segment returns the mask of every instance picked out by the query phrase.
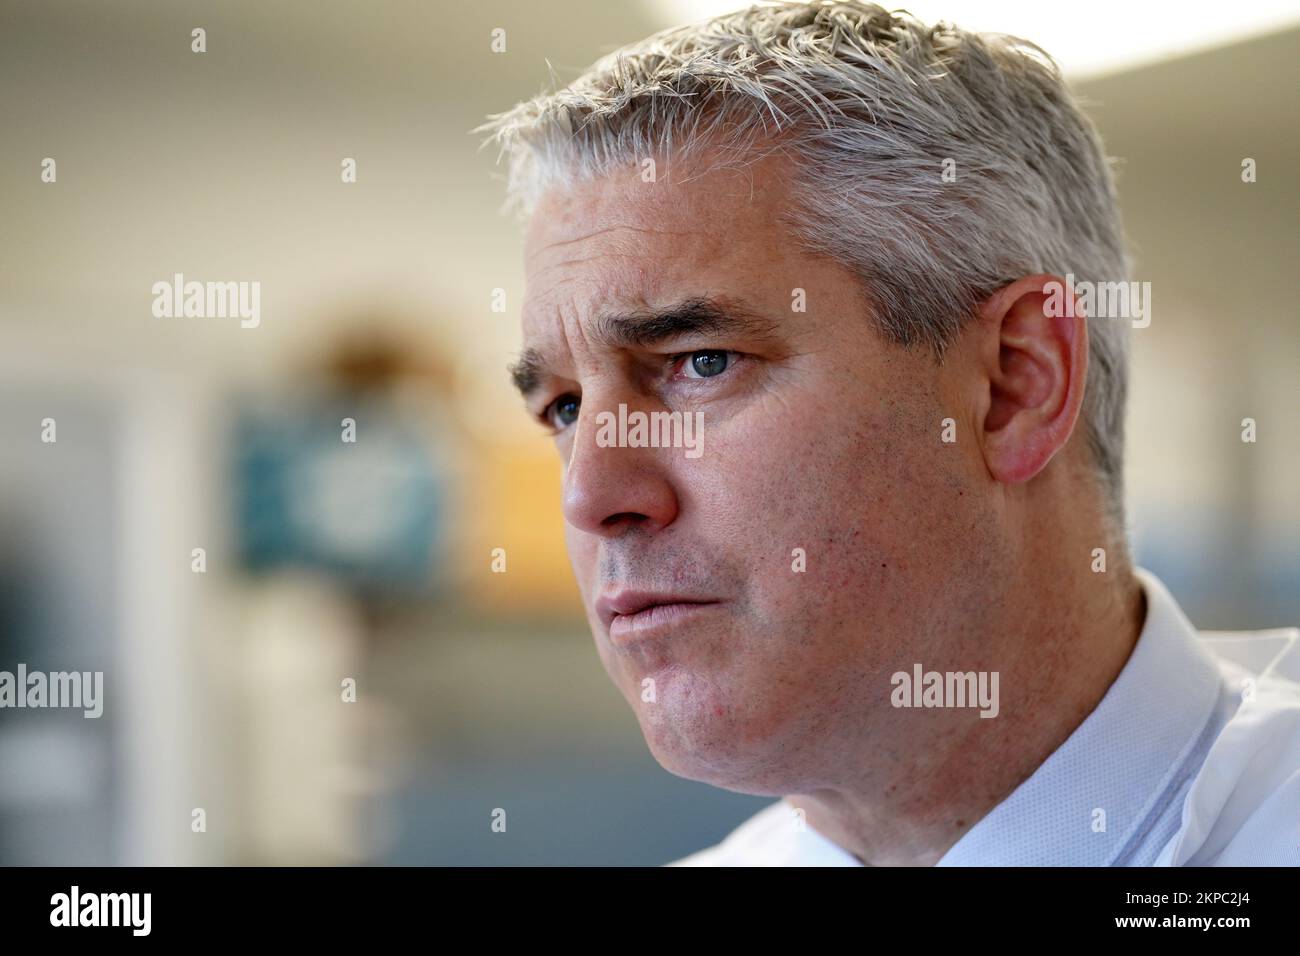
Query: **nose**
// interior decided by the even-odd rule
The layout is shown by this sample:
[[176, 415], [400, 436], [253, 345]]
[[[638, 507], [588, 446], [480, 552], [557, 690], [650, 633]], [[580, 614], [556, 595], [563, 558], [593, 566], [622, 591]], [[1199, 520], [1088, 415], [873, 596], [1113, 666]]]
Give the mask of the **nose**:
[[[631, 528], [652, 532], [662, 530], [674, 521], [678, 512], [678, 499], [673, 487], [667, 455], [682, 454], [681, 449], [620, 446], [619, 405], [604, 404], [594, 411], [588, 399], [581, 406], [574, 439], [563, 480], [563, 510], [566, 521], [580, 531], [605, 537], [616, 537]], [[636, 411], [628, 406], [626, 414], [630, 419]]]

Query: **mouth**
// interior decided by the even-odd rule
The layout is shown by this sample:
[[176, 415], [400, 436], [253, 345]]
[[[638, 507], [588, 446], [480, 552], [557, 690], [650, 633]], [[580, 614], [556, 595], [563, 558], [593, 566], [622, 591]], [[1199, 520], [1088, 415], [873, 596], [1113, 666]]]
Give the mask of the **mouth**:
[[621, 591], [603, 596], [596, 602], [596, 610], [612, 642], [622, 644], [669, 631], [719, 606], [722, 602], [710, 598], [641, 592]]

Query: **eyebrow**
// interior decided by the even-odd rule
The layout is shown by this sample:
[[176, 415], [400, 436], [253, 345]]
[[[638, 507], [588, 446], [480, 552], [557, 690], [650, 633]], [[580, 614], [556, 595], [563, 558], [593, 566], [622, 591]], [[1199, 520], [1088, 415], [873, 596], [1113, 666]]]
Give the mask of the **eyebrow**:
[[[772, 340], [778, 324], [760, 315], [739, 299], [717, 296], [700, 296], [688, 299], [666, 309], [605, 315], [597, 318], [589, 335], [593, 341], [610, 349], [644, 348], [685, 336], [707, 334], [744, 337], [751, 340]], [[515, 386], [526, 399], [539, 389], [548, 369], [546, 359], [538, 349], [528, 348], [522, 352], [518, 361], [508, 367], [508, 371]]]

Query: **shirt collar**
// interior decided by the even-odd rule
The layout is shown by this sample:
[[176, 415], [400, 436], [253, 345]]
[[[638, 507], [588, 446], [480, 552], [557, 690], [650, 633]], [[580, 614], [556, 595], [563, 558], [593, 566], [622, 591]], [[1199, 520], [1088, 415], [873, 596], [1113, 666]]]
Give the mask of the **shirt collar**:
[[[1195, 630], [1164, 585], [1150, 572], [1140, 568], [1135, 571], [1147, 597], [1147, 612], [1143, 628], [1125, 666], [1092, 713], [1034, 773], [952, 846], [937, 866], [1054, 865], [1104, 866], [1119, 863], [1133, 842], [1145, 833], [1152, 815], [1161, 811], [1211, 716], [1219, 695], [1220, 675], [1212, 659], [1200, 646]], [[1104, 811], [1104, 830], [1098, 828], [1098, 810]]]

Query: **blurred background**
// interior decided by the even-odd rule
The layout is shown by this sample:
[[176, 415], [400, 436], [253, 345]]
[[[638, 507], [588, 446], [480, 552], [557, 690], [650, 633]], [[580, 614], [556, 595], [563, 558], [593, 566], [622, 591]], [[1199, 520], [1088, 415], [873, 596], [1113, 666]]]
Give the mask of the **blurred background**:
[[[0, 710], [0, 864], [306, 863], [483, 864], [660, 864], [712, 843], [766, 802], [679, 779], [658, 767], [593, 650], [561, 541], [558, 456], [520, 409], [504, 370], [519, 347], [522, 239], [501, 208], [502, 171], [470, 130], [494, 113], [649, 32], [744, 5], [681, 0], [504, 2], [2, 2], [0, 14], [0, 669], [104, 671], [106, 708], [98, 721], [74, 711]], [[1025, 35], [1059, 57], [1115, 155], [1138, 280], [1152, 282], [1152, 325], [1135, 333], [1128, 472], [1130, 518], [1139, 561], [1164, 578], [1199, 627], [1258, 628], [1300, 624], [1300, 317], [1297, 310], [1300, 14], [1295, 3], [1188, 4], [1148, 15], [1127, 4], [1096, 2], [1074, 17], [1030, 3], [912, 4], [918, 16]], [[155, 318], [152, 285], [185, 279], [261, 282], [260, 325], [242, 329], [238, 318]], [[1244, 417], [1257, 420], [1258, 441], [1240, 441]], [[1257, 182], [1241, 181], [1246, 157], [1257, 161]], [[190, 50], [197, 27], [206, 30], [206, 53]]]

